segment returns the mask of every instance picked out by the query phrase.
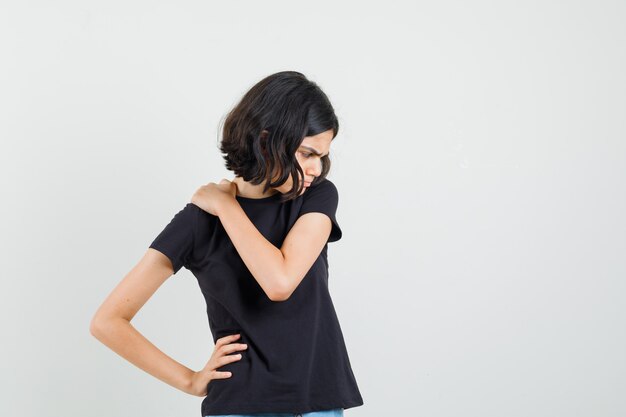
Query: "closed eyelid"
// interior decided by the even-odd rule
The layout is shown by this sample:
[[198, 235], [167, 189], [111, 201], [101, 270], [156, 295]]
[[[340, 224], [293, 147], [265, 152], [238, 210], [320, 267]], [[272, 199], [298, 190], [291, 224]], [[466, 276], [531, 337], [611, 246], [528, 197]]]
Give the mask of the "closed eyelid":
[[304, 146], [302, 147], [311, 153], [317, 156], [324, 157], [329, 156], [329, 153], [323, 155], [315, 150], [315, 149], [308, 147]]

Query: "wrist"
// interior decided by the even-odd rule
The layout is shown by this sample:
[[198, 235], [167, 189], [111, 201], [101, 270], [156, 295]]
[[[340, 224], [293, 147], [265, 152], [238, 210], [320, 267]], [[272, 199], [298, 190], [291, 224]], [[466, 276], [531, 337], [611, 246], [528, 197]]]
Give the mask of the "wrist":
[[221, 198], [218, 202], [218, 203], [215, 208], [217, 216], [219, 217], [224, 213], [229, 210], [231, 210], [233, 205], [238, 203], [238, 202], [235, 197], [229, 194], [228, 194]]
[[193, 394], [194, 380], [194, 379], [196, 372], [192, 370], [188, 369], [185, 374], [183, 385], [181, 388], [182, 391], [188, 394]]

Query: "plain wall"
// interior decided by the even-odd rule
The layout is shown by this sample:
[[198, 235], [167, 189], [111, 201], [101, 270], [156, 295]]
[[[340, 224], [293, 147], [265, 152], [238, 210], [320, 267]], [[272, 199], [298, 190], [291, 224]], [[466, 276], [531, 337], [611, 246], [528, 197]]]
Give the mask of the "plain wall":
[[[333, 167], [330, 176], [341, 194], [337, 216], [344, 238], [329, 245], [330, 289], [365, 405], [347, 410], [345, 416], [547, 416], [626, 416], [626, 183], [626, 29], [626, 3], [614, 1], [433, 1], [429, 2], [147, 1], [6, 1], [0, 5], [1, 268], [0, 416], [198, 416], [202, 399], [179, 392], [125, 361], [89, 334], [89, 321], [104, 298], [141, 258], [151, 242], [200, 185], [230, 177], [217, 148], [219, 122], [254, 82], [281, 70], [299, 70], [322, 87], [335, 106], [342, 127], [331, 148]], [[184, 268], [161, 287], [131, 323], [159, 348], [195, 371], [205, 365], [213, 349], [203, 299], [194, 276]]]

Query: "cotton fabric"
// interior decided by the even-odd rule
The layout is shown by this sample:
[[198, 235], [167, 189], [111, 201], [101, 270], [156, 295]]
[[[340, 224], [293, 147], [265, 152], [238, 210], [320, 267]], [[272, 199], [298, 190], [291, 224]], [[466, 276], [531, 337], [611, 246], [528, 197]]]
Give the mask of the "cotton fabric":
[[233, 372], [230, 378], [212, 380], [207, 387], [207, 395], [200, 406], [202, 415], [265, 413], [302, 413], [360, 406], [363, 402], [351, 365], [342, 332], [329, 290], [328, 243], [341, 239], [342, 231], [335, 217], [339, 199], [337, 187], [330, 180], [324, 179], [293, 200], [280, 203], [280, 193], [258, 199], [235, 196], [237, 200], [252, 223], [268, 241], [280, 248], [287, 234], [300, 216], [312, 212], [324, 213], [331, 219], [332, 229], [329, 238], [315, 262], [290, 297], [284, 301], [271, 301], [244, 264], [219, 219], [190, 202], [179, 211], [148, 247], [159, 251], [170, 259], [175, 275], [183, 266], [195, 276], [206, 302], [208, 322], [214, 341], [224, 336], [241, 333], [241, 337], [234, 343], [247, 343], [248, 349], [234, 353], [241, 353], [243, 357], [216, 370]]

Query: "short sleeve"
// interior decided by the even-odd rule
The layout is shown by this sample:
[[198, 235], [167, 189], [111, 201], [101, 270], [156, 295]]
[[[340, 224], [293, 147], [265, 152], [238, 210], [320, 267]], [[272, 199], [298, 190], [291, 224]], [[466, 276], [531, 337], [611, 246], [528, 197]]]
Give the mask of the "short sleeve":
[[153, 241], [149, 247], [159, 251], [169, 258], [172, 264], [174, 274], [180, 270], [182, 266], [187, 266], [193, 250], [195, 241], [195, 233], [198, 213], [201, 209], [192, 203], [188, 203], [185, 207], [178, 212]]
[[330, 218], [332, 223], [332, 227], [328, 242], [338, 241], [342, 236], [342, 232], [336, 218], [336, 213], [338, 205], [338, 191], [335, 185], [329, 179], [325, 179], [321, 182], [308, 188], [303, 195], [303, 202], [298, 216], [311, 212], [318, 212], [326, 214]]

